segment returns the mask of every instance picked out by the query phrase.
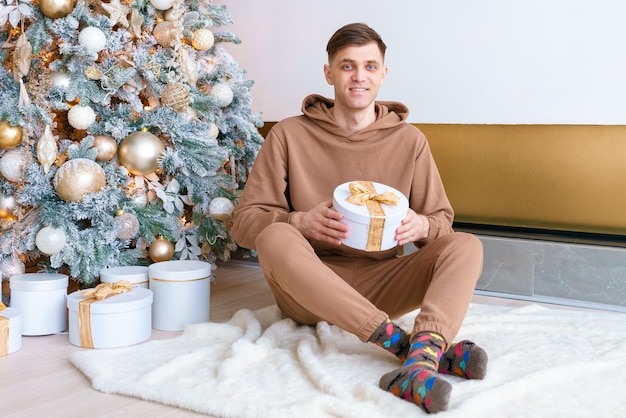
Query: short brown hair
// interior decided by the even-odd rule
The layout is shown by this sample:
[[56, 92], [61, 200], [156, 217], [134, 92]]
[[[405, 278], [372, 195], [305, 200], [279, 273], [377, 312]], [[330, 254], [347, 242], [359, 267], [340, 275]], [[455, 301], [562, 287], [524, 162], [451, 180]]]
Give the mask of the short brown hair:
[[374, 42], [377, 44], [384, 59], [386, 50], [386, 46], [377, 32], [364, 23], [351, 23], [342, 27], [335, 32], [328, 42], [326, 49], [328, 55], [328, 59], [331, 60], [340, 49], [349, 46], [362, 46]]

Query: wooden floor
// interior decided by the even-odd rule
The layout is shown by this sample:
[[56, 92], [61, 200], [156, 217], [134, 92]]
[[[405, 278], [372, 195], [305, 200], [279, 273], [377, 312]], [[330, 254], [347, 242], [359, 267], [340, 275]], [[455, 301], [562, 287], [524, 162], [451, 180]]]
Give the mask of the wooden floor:
[[[89, 380], [68, 361], [71, 354], [82, 349], [69, 343], [67, 333], [47, 336], [23, 337], [21, 350], [4, 357], [0, 357], [0, 416], [6, 418], [104, 417], [189, 417], [204, 416], [180, 409], [124, 396], [105, 394], [92, 389]], [[276, 303], [256, 263], [234, 261], [227, 264], [220, 264], [215, 272], [216, 280], [211, 289], [210, 312], [211, 321], [223, 322], [231, 318], [232, 314], [241, 308], [258, 309]], [[525, 302], [481, 296], [475, 296], [475, 302], [496, 304], [519, 305]], [[153, 330], [152, 339], [171, 338], [181, 333]]]

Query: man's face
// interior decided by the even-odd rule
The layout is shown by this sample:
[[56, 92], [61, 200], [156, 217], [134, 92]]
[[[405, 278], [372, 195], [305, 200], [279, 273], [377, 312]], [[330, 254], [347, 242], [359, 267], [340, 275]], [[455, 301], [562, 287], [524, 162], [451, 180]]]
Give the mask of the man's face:
[[328, 64], [324, 66], [325, 77], [329, 85], [334, 85], [335, 99], [335, 105], [353, 111], [365, 110], [372, 105], [387, 74], [387, 67], [383, 65], [383, 57], [376, 43], [373, 42], [363, 46], [348, 46], [338, 51]]

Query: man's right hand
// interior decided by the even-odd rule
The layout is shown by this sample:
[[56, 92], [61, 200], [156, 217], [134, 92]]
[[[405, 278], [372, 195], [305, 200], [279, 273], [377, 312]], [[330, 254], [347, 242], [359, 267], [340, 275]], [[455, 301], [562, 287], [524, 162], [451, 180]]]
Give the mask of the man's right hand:
[[341, 245], [341, 240], [348, 237], [349, 227], [341, 222], [343, 215], [334, 209], [332, 205], [332, 200], [328, 200], [306, 212], [294, 212], [290, 218], [289, 223], [297, 229], [308, 239], [330, 242], [331, 244]]

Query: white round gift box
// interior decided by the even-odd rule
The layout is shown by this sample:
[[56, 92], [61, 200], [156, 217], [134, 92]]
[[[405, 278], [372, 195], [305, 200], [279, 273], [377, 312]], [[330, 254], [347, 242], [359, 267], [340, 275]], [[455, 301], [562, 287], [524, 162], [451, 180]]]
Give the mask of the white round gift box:
[[149, 285], [154, 294], [154, 300], [152, 308], [153, 328], [166, 331], [182, 331], [188, 324], [208, 322], [209, 318], [210, 280], [211, 264], [206, 262], [194, 260], [176, 260], [155, 263], [149, 266]]
[[67, 326], [67, 320], [66, 299], [69, 280], [67, 275], [63, 274], [33, 273], [24, 273], [26, 274], [15, 275], [10, 278], [10, 307], [19, 309], [22, 316], [22, 335], [27, 336], [46, 335], [58, 333], [64, 331]]
[[380, 183], [372, 182], [377, 194], [381, 194], [387, 191], [391, 191], [399, 198], [400, 202], [396, 205], [381, 203], [382, 208], [385, 214], [385, 220], [380, 247], [374, 250], [368, 250], [367, 248], [370, 220], [370, 214], [366, 205], [359, 205], [345, 201], [351, 194], [348, 186], [355, 181], [351, 181], [342, 184], [336, 187], [333, 194], [333, 205], [335, 209], [343, 215], [341, 222], [349, 226], [349, 236], [341, 242], [346, 246], [361, 250], [376, 251], [383, 251], [393, 248], [398, 245], [395, 236], [395, 232], [407, 214], [409, 206], [408, 201], [404, 194], [389, 186]]
[[[6, 344], [4, 351], [8, 354], [14, 353], [20, 349], [22, 344], [22, 323], [21, 314], [19, 310], [15, 308], [6, 308], [0, 311], [0, 317], [8, 318], [8, 337], [4, 344]], [[2, 344], [1, 339], [0, 344]]]
[[152, 332], [151, 319], [151, 307], [153, 300], [152, 292], [148, 289], [141, 287], [134, 287], [130, 292], [122, 293], [89, 304], [89, 324], [80, 324], [79, 319], [79, 306], [80, 302], [91, 298], [82, 295], [80, 291], [72, 292], [67, 298], [67, 306], [69, 313], [69, 340], [71, 344], [81, 347], [90, 347], [81, 343], [81, 326], [89, 328], [91, 336], [91, 345], [95, 348], [112, 348], [132, 345], [140, 343], [150, 338]]
[[104, 283], [114, 283], [123, 280], [129, 281], [133, 287], [139, 287], [148, 288], [149, 279], [148, 276], [148, 266], [119, 266], [117, 267], [106, 268], [100, 271], [100, 281]]

